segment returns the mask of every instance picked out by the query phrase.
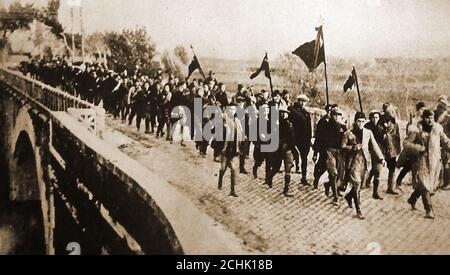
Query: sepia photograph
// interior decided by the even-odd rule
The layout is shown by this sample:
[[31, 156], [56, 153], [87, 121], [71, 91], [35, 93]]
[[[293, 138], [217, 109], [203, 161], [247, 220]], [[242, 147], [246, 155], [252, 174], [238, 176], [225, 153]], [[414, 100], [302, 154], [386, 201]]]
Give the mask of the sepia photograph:
[[[214, 270], [270, 270], [274, 268], [270, 255], [450, 255], [450, 157], [450, 0], [181, 0], [0, 0], [0, 255], [154, 255], [203, 256], [222, 255], [224, 260], [197, 262], [181, 257], [172, 269], [208, 272]], [[226, 260], [232, 255], [249, 257], [248, 261]]]

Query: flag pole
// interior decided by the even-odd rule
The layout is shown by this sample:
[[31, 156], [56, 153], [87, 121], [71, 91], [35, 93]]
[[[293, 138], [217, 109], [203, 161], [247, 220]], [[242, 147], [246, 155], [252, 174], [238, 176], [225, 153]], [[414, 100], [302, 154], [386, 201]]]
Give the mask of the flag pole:
[[[325, 77], [326, 91], [326, 95], [327, 105], [329, 105], [330, 104], [329, 95], [328, 79], [327, 72], [327, 63], [326, 58], [325, 47], [323, 31], [323, 28], [324, 27], [320, 26], [320, 35], [322, 39], [323, 43], [324, 61], [324, 71]], [[319, 40], [319, 53], [320, 51], [320, 38]], [[316, 57], [316, 64], [317, 62], [317, 58], [319, 54], [317, 54]]]
[[199, 61], [197, 56], [192, 45], [190, 45], [190, 47], [194, 55], [197, 59], [198, 62], [200, 66], [199, 66], [200, 68], [199, 69], [201, 74], [204, 79], [206, 79], [205, 75]]
[[354, 66], [353, 65], [353, 69], [352, 73], [355, 80], [357, 91], [359, 103], [361, 112], [363, 112], [363, 108], [361, 96], [359, 86], [356, 70]]
[[[273, 91], [274, 93], [273, 88], [272, 77], [270, 73], [270, 75], [269, 80], [271, 92], [271, 95], [273, 95]], [[266, 51], [266, 56], [268, 64], [269, 64], [268, 54]], [[269, 66], [269, 74], [270, 72], [270, 64]]]

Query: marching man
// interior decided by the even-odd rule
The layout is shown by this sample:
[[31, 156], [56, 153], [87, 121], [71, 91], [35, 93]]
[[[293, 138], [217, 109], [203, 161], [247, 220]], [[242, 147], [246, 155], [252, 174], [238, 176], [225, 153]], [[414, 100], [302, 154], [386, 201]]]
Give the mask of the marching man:
[[434, 220], [435, 216], [431, 200], [431, 196], [439, 186], [441, 167], [441, 143], [445, 151], [450, 152], [450, 140], [443, 131], [443, 127], [435, 121], [434, 112], [429, 110], [425, 110], [422, 115], [422, 120], [416, 124], [412, 124], [409, 130], [408, 135], [404, 142], [404, 150], [415, 156], [416, 161], [412, 164], [412, 182], [414, 190], [408, 201], [414, 211], [417, 200], [422, 197], [423, 204], [426, 211], [426, 218]]
[[369, 146], [373, 149], [373, 151], [377, 158], [384, 167], [386, 164], [383, 154], [372, 132], [364, 127], [366, 120], [365, 114], [361, 112], [356, 112], [353, 128], [345, 133], [342, 142], [342, 149], [348, 153], [348, 178], [352, 188], [350, 192], [345, 197], [349, 207], [352, 208], [352, 201], [354, 201], [358, 219], [365, 219], [361, 211], [360, 193], [361, 185], [366, 182], [368, 175], [368, 170], [372, 167], [371, 163], [372, 161]]

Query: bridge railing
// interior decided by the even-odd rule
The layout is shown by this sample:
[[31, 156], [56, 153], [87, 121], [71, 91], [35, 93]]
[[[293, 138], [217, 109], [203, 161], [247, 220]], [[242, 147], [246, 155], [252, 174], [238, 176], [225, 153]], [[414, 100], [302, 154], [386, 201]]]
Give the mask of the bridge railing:
[[59, 112], [67, 112], [81, 122], [87, 126], [89, 130], [99, 135], [101, 135], [104, 128], [104, 120], [105, 110], [101, 107], [95, 105], [55, 88], [31, 78], [23, 75], [19, 72], [2, 67], [0, 67], [0, 79], [4, 80], [9, 85], [32, 100], [33, 100], [39, 103], [50, 111]]

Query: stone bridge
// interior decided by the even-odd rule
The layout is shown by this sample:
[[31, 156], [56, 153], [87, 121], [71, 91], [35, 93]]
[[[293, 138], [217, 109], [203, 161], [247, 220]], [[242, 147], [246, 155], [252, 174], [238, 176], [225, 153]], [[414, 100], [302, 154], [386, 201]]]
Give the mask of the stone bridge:
[[30, 240], [38, 247], [37, 254], [68, 254], [73, 242], [78, 243], [82, 254], [227, 254], [240, 253], [240, 247], [235, 245], [210, 218], [200, 211], [181, 193], [136, 161], [125, 155], [102, 139], [105, 113], [103, 109], [6, 68], [0, 67], [0, 195], [2, 202], [14, 206], [28, 204], [33, 236]]

